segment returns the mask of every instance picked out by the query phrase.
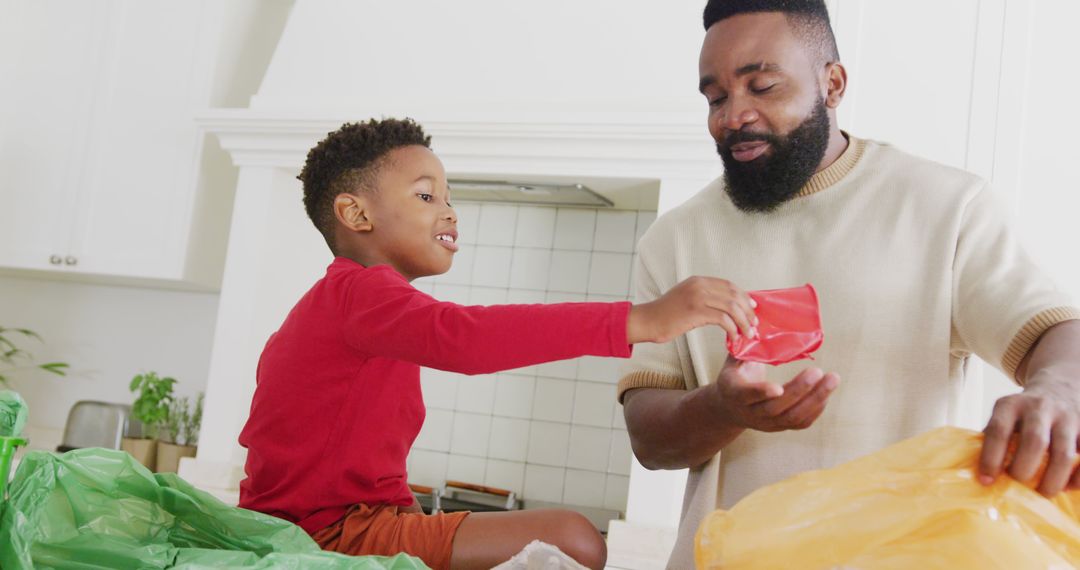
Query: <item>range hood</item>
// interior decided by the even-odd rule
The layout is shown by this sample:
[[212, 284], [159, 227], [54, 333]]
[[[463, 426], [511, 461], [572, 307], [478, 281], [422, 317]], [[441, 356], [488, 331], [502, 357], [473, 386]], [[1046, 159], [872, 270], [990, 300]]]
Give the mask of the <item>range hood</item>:
[[578, 183], [567, 184], [522, 182], [499, 180], [475, 180], [450, 178], [449, 182], [452, 200], [456, 202], [467, 201], [526, 204], [556, 206], [571, 206], [593, 208], [610, 208], [615, 205], [611, 200], [582, 184]]

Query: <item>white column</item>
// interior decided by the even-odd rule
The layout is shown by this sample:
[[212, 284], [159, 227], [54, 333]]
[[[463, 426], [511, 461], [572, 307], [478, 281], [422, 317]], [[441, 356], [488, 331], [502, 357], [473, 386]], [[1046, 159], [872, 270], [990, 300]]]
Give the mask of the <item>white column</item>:
[[321, 275], [332, 256], [303, 210], [300, 185], [292, 169], [260, 165], [241, 166], [239, 175], [207, 385], [203, 426], [197, 458], [183, 462], [180, 474], [193, 484], [233, 501], [247, 452], [236, 441], [248, 417], [259, 357], [267, 339], [278, 327], [293, 304]]

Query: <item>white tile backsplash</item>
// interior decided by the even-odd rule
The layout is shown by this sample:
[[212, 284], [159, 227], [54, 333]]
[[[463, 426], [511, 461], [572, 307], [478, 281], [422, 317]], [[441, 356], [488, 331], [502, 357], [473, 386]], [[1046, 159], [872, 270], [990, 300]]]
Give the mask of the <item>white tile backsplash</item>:
[[539, 248], [550, 249], [553, 245], [557, 210], [554, 208], [522, 207], [518, 214], [514, 245], [518, 247]]
[[546, 289], [550, 270], [552, 251], [548, 249], [522, 248], [514, 248], [509, 284], [511, 288], [520, 289], [542, 290]]
[[567, 504], [598, 508], [603, 507], [606, 478], [605, 473], [578, 470], [567, 468], [565, 477], [563, 502]]
[[491, 432], [488, 451], [488, 457], [505, 460], [524, 462], [527, 458], [530, 424], [529, 420], [501, 417], [492, 417]]
[[458, 243], [465, 244], [474, 244], [478, 242], [478, 230], [480, 214], [480, 204], [460, 204], [453, 206], [458, 219], [457, 228], [459, 235]]
[[599, 252], [615, 252], [630, 253], [634, 251], [636, 242], [635, 230], [638, 217], [636, 211], [601, 211], [597, 213], [594, 245], [593, 250]]
[[488, 306], [507, 303], [508, 289], [485, 287], [472, 287], [470, 295], [470, 305], [477, 305]]
[[521, 462], [506, 461], [495, 459], [489, 459], [487, 462], [484, 485], [509, 490], [515, 493], [520, 497], [524, 489], [524, 481], [526, 464]]
[[529, 464], [526, 468], [525, 472], [524, 497], [535, 500], [554, 502], [561, 502], [563, 495], [563, 486], [566, 468]]
[[476, 248], [472, 245], [463, 245], [459, 251], [455, 253], [453, 259], [450, 269], [445, 273], [431, 278], [434, 283], [460, 285], [470, 285], [472, 281], [472, 276], [476, 255]]
[[422, 392], [425, 404], [429, 409], [452, 410], [457, 396], [458, 380], [462, 375], [435, 369], [421, 368], [421, 382]]
[[428, 408], [426, 418], [414, 443], [414, 448], [432, 451], [449, 451], [451, 440], [450, 436], [453, 425], [454, 413], [446, 410]]
[[413, 448], [409, 457], [410, 469], [408, 475], [408, 482], [428, 486], [441, 487], [445, 481], [449, 456], [446, 452], [434, 452]]
[[585, 251], [566, 251], [556, 250], [552, 252], [549, 275], [547, 282], [547, 290], [554, 291], [576, 293], [586, 293], [588, 288], [591, 252]]
[[524, 290], [515, 288], [511, 288], [508, 292], [507, 299], [507, 303], [520, 304], [539, 304], [546, 302], [546, 291], [542, 290]]
[[481, 204], [478, 238], [478, 243], [493, 245], [510, 246], [514, 245], [515, 229], [518, 212], [518, 206], [491, 204]]
[[622, 429], [612, 430], [611, 439], [611, 448], [607, 472], [629, 476], [631, 467], [632, 452], [629, 435], [627, 431]]
[[533, 421], [530, 430], [527, 458], [527, 463], [554, 466], [564, 466], [566, 462], [570, 428], [569, 424], [538, 421]]
[[627, 429], [624, 412], [623, 406], [616, 401], [615, 408], [613, 416], [612, 427], [618, 429]]
[[495, 385], [496, 379], [495, 375], [476, 375], [474, 376], [461, 376], [458, 385], [455, 402], [455, 409], [459, 411], [484, 414], [492, 414], [495, 395]]
[[566, 467], [601, 472], [606, 472], [609, 462], [612, 429], [607, 428], [600, 428], [575, 425], [571, 427]]
[[434, 291], [432, 296], [440, 301], [455, 303], [461, 305], [468, 305], [471, 294], [471, 288], [466, 285], [457, 285], [438, 283], [434, 287]]
[[590, 251], [593, 249], [593, 240], [596, 222], [596, 210], [587, 209], [559, 208], [557, 214], [553, 247], [557, 249], [564, 249]]
[[605, 383], [616, 384], [620, 378], [619, 373], [620, 365], [625, 362], [625, 359], [610, 357], [594, 357], [588, 356], [578, 359], [577, 379]]
[[484, 481], [487, 461], [485, 458], [451, 454], [448, 461], [447, 472], [446, 479], [476, 484], [480, 484]]
[[564, 380], [542, 377], [538, 377], [536, 384], [536, 388], [533, 398], [534, 403], [532, 413], [533, 419], [569, 423], [572, 417], [575, 382], [570, 380]]
[[537, 365], [537, 374], [542, 376], [566, 379], [571, 380], [576, 378], [578, 363], [576, 359], [568, 359], [570, 360], [553, 361]]
[[[621, 408], [614, 400], [621, 359], [587, 357], [530, 366], [496, 374], [471, 377], [432, 369], [421, 370], [421, 380], [428, 416], [408, 460], [411, 482], [441, 487], [447, 478], [510, 489], [529, 499], [625, 510], [631, 452]], [[461, 248], [448, 274], [416, 280], [414, 285], [438, 299], [465, 305], [527, 304], [577, 302], [614, 302], [627, 299], [635, 244], [656, 214], [625, 211], [469, 203], [456, 205]]]
[[465, 455], [477, 457], [484, 457], [487, 452], [492, 417], [488, 415], [457, 412], [454, 418], [450, 450], [454, 455]]
[[629, 289], [632, 255], [627, 253], [610, 253], [598, 252], [592, 254], [587, 293], [618, 296], [627, 296]]
[[637, 222], [635, 244], [635, 251], [636, 249], [636, 243], [639, 241], [646, 231], [657, 218], [657, 212], [650, 212], [642, 211], [637, 213]]
[[616, 402], [615, 398], [616, 390], [615, 385], [582, 381], [576, 382], [572, 420], [573, 424], [606, 428], [611, 426], [613, 419]]
[[476, 257], [473, 267], [472, 286], [505, 288], [509, 286], [510, 271], [513, 254], [513, 248], [509, 247], [478, 245], [476, 249]]
[[536, 378], [518, 374], [498, 374], [496, 379], [494, 408], [493, 412], [498, 416], [506, 416], [516, 418], [528, 419], [532, 417], [533, 400]]
[[625, 513], [628, 497], [629, 476], [613, 475], [609, 474], [606, 478], [604, 501], [603, 507], [609, 509], [616, 510]]

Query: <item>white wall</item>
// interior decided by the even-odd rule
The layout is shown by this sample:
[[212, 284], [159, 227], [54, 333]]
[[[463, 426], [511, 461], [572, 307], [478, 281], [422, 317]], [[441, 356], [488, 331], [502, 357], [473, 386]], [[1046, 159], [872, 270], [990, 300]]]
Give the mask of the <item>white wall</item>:
[[662, 2], [634, 0], [551, 0], [540, 3], [492, 0], [386, 2], [381, 0], [298, 0], [259, 94], [252, 101], [252, 109], [322, 112], [369, 110], [375, 113], [421, 115], [437, 110], [458, 114], [499, 112], [514, 117], [531, 111], [589, 113], [595, 118], [607, 112], [705, 112], [698, 104], [697, 55], [701, 33], [700, 0], [669, 0]]
[[30, 409], [28, 430], [31, 448], [54, 449], [59, 442], [68, 412], [77, 400], [91, 400], [128, 403], [133, 399], [127, 385], [135, 374], [152, 370], [178, 379], [176, 390], [179, 395], [193, 395], [205, 388], [212, 339], [209, 333], [217, 310], [217, 294], [186, 292], [20, 278], [0, 278], [0, 325], [33, 329], [43, 337], [44, 343], [29, 341], [20, 344], [34, 355], [36, 362], [64, 361], [71, 365], [69, 376], [59, 377], [40, 371], [19, 372], [12, 386], [24, 396]]
[[[291, 0], [239, 0], [223, 5], [201, 2], [98, 0], [93, 2], [0, 0], [0, 31], [5, 32], [6, 51], [0, 58], [0, 84], [8, 85], [0, 99], [4, 119], [0, 163], [30, 172], [17, 183], [0, 185], [0, 210], [33, 196], [43, 207], [4, 212], [27, 229], [15, 238], [28, 243], [66, 230], [63, 207], [85, 190], [86, 180], [68, 163], [78, 163], [84, 173], [129, 173], [122, 176], [104, 176], [95, 182], [108, 190], [109, 202], [78, 204], [81, 211], [96, 205], [99, 217], [134, 217], [124, 206], [147, 202], [147, 189], [183, 179], [191, 183], [177, 186], [184, 193], [203, 189], [205, 215], [195, 221], [194, 240], [206, 242], [200, 250], [217, 258], [219, 275], [237, 173], [213, 137], [205, 136], [203, 153], [190, 163], [175, 159], [197, 143], [178, 134], [195, 132], [194, 112], [208, 104], [244, 106], [258, 87], [292, 4]], [[28, 428], [32, 447], [55, 448], [71, 405], [77, 400], [91, 399], [130, 403], [129, 380], [138, 372], [152, 370], [178, 378], [177, 392], [189, 396], [205, 388], [219, 294], [176, 291], [185, 284], [129, 282], [71, 271], [59, 276], [0, 268], [0, 326], [30, 328], [42, 334], [46, 342], [34, 351], [38, 361], [57, 360], [72, 364], [69, 378], [23, 373], [15, 384], [32, 408]], [[151, 89], [137, 76], [153, 68], [157, 82], [205, 76], [206, 99], [189, 101], [194, 105], [184, 114], [182, 101]], [[162, 240], [161, 218], [130, 220], [119, 240], [153, 245]], [[192, 70], [187, 50], [201, 41], [212, 41], [218, 48]], [[147, 32], [164, 27], [190, 41], [179, 43]], [[182, 163], [178, 168], [158, 169], [156, 165]]]

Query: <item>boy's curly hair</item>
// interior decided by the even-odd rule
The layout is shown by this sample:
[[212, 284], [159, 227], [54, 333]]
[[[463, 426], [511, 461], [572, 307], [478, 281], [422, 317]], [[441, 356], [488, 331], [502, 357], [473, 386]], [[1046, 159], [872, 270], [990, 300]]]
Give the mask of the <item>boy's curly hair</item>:
[[430, 147], [431, 136], [425, 134], [421, 126], [411, 119], [398, 119], [389, 118], [380, 120], [373, 119], [359, 123], [345, 123], [338, 130], [331, 132], [309, 151], [304, 167], [297, 178], [302, 181], [304, 194], [303, 201], [307, 214], [326, 241], [331, 250], [336, 253], [334, 238], [335, 217], [332, 208], [335, 197], [340, 194], [373, 189], [377, 174], [389, 152], [397, 148], [415, 145]]

